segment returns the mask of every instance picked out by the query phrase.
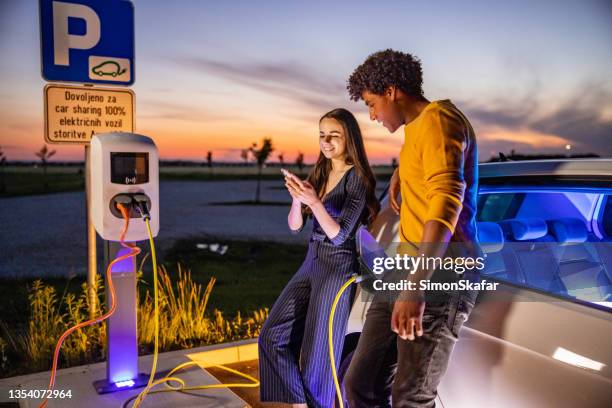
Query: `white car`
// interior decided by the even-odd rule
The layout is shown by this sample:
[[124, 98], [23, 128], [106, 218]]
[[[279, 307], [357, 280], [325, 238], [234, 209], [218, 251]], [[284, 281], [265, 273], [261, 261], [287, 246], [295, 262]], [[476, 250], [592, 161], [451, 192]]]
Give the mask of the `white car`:
[[[437, 405], [445, 408], [490, 407], [573, 407], [612, 407], [612, 159], [569, 159], [479, 164], [478, 234], [487, 258], [484, 278], [500, 283], [497, 291], [481, 293], [472, 314], [462, 329], [447, 371], [439, 387]], [[369, 303], [365, 296], [357, 295], [351, 313], [339, 373], [344, 376], [359, 337]], [[398, 240], [399, 217], [388, 207], [388, 200], [384, 196], [381, 212], [370, 229], [371, 234], [384, 249]]]

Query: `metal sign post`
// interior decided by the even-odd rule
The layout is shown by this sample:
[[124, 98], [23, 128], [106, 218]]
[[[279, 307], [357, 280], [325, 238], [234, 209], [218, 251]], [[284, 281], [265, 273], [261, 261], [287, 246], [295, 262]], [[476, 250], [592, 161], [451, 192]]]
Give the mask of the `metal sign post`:
[[98, 307], [97, 303], [97, 286], [96, 282], [97, 270], [97, 235], [92, 221], [91, 200], [91, 176], [90, 153], [90, 148], [87, 144], [84, 149], [85, 151], [85, 174], [86, 210], [87, 228], [86, 226], [88, 262], [87, 285], [89, 305], [89, 318], [93, 319], [97, 314]]

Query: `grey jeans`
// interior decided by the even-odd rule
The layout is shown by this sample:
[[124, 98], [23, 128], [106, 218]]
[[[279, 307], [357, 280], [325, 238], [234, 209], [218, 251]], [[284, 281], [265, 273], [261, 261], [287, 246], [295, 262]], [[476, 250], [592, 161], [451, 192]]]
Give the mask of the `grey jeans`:
[[394, 302], [375, 300], [368, 310], [364, 327], [344, 382], [346, 397], [350, 408], [374, 408], [391, 407], [395, 408], [434, 407], [438, 384], [445, 372], [454, 346], [458, 338], [459, 330], [467, 319], [474, 305], [473, 297], [456, 293], [441, 302], [426, 304], [423, 320], [424, 335], [413, 341], [403, 340], [392, 331], [390, 323]]

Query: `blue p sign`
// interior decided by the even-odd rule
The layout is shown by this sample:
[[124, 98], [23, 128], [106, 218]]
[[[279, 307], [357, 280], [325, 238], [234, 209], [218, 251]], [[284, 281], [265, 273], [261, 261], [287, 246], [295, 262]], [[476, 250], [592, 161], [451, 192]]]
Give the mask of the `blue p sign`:
[[95, 83], [106, 83], [120, 85], [131, 85], [134, 81], [134, 8], [130, 0], [40, 0], [42, 75], [48, 81]]

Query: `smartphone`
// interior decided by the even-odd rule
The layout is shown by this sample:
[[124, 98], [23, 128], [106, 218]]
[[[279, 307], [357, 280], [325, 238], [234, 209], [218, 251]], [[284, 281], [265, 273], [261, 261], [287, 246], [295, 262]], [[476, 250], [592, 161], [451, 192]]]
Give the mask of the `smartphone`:
[[289, 177], [293, 176], [296, 177], [291, 172], [283, 168], [280, 169], [280, 170], [284, 177]]

